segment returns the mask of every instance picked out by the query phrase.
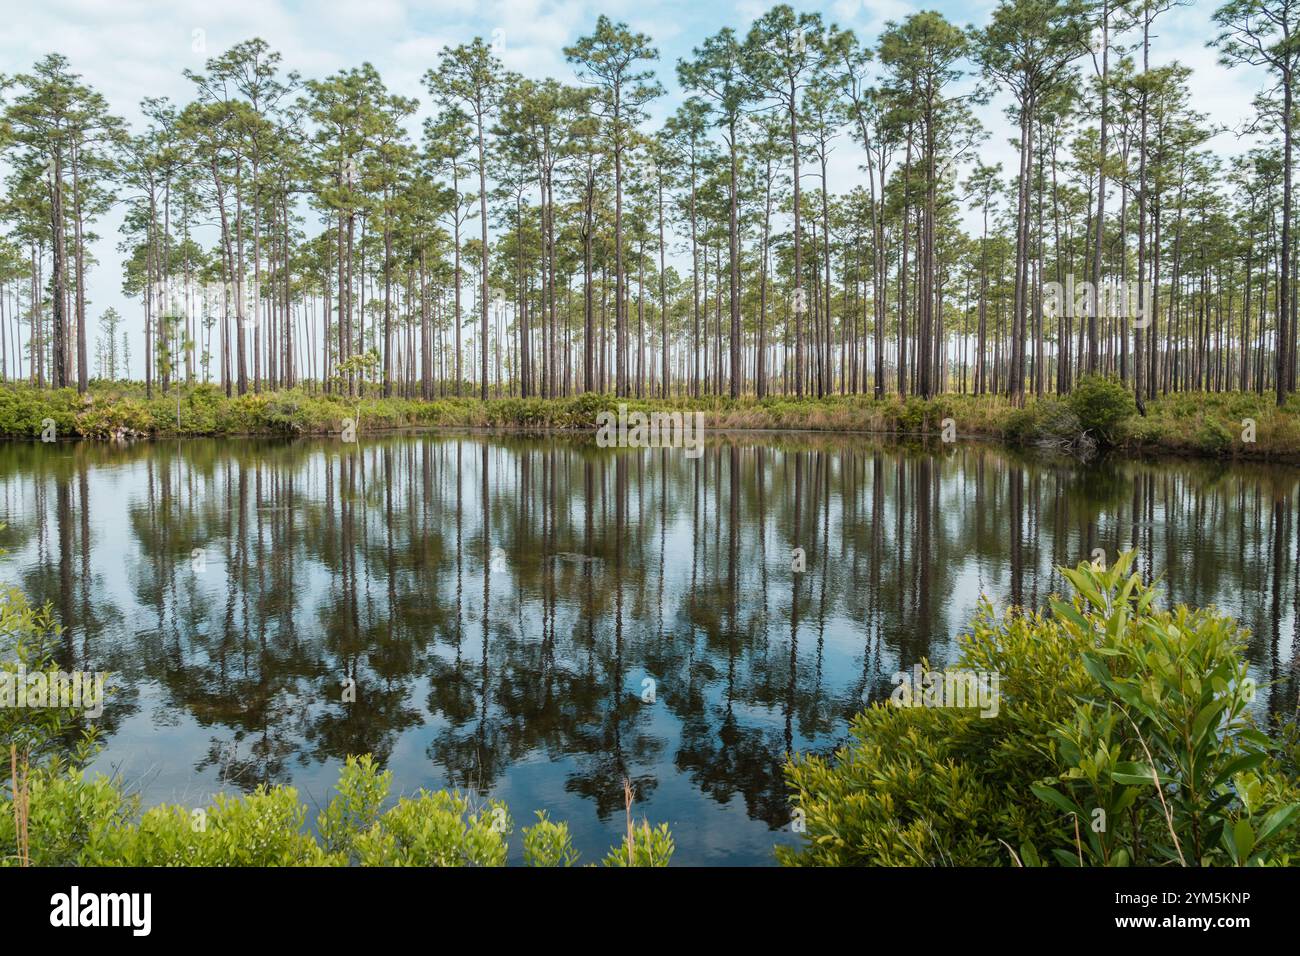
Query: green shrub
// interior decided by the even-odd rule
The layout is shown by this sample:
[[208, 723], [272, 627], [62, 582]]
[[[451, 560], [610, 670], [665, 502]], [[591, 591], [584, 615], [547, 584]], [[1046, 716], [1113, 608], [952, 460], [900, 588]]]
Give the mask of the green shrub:
[[[1154, 591], [1142, 588], [1136, 575], [1126, 579], [1127, 558], [1109, 572], [1097, 573], [1086, 566], [1065, 573], [1083, 600], [1053, 606], [1064, 628], [1086, 638], [1101, 633], [1100, 640], [1082, 656], [1094, 688], [1075, 716], [1052, 730], [1066, 768], [1055, 781], [1034, 787], [1035, 793], [1080, 823], [1059, 834], [1053, 852], [1060, 862], [1114, 865], [1176, 863], [1187, 865], [1287, 863], [1296, 846], [1293, 823], [1300, 810], [1297, 794], [1283, 791], [1286, 799], [1270, 798], [1257, 771], [1281, 748], [1256, 728], [1248, 716], [1255, 689], [1241, 652], [1246, 636], [1232, 620], [1211, 610], [1152, 611]], [[1081, 614], [1084, 600], [1092, 612]]]
[[[260, 787], [244, 796], [217, 795], [212, 807], [189, 809], [173, 805], [153, 806], [135, 822], [139, 799], [124, 795], [119, 782], [100, 776], [88, 780], [82, 771], [56, 763], [31, 770], [29, 834], [32, 866], [312, 866], [353, 864], [387, 866], [505, 866], [513, 826], [505, 804], [445, 791], [421, 791], [382, 811], [392, 777], [366, 756], [349, 759], [340, 774], [338, 792], [317, 818], [318, 838], [304, 829], [307, 809], [291, 786]], [[580, 861], [567, 825], [538, 812], [538, 822], [522, 831], [524, 864], [530, 866], [574, 866]], [[675, 846], [666, 824], [654, 827], [644, 820], [636, 831], [630, 866], [667, 866]], [[12, 793], [0, 800], [0, 867], [19, 863]], [[628, 866], [627, 838], [602, 861], [605, 866]]]
[[927, 404], [921, 399], [914, 396], [909, 396], [901, 407], [898, 419], [898, 425], [901, 430], [907, 432], [919, 432], [925, 427], [927, 416]]
[[579, 855], [573, 845], [567, 824], [554, 822], [549, 819], [545, 811], [537, 811], [538, 822], [531, 827], [523, 828], [523, 854], [526, 865], [534, 867], [572, 867], [578, 862]]
[[272, 431], [290, 435], [301, 434], [304, 430], [305, 419], [302, 397], [293, 393], [272, 395], [261, 409], [261, 422]]
[[[30, 866], [100, 865], [113, 861], [126, 861], [131, 832], [129, 820], [135, 810], [135, 801], [123, 795], [120, 789], [102, 775], [87, 781], [80, 769], [53, 770], [47, 765], [33, 765], [28, 768], [30, 810], [27, 823]], [[0, 866], [18, 864], [18, 845], [11, 793], [0, 808]], [[5, 762], [7, 774], [9, 757], [6, 753]]]
[[506, 836], [513, 828], [504, 804], [492, 800], [482, 807], [474, 808], [467, 796], [444, 791], [432, 792], [422, 790], [413, 798], [403, 798], [372, 827], [356, 837], [354, 843], [359, 862], [363, 865], [392, 866], [504, 866], [507, 852]]
[[616, 411], [617, 403], [609, 396], [588, 392], [571, 399], [556, 425], [564, 427], [581, 428], [594, 428], [597, 424], [597, 416], [603, 411]]
[[[1144, 865], [1291, 862], [1297, 854], [1296, 816], [1300, 790], [1286, 771], [1288, 752], [1250, 724], [1245, 707], [1249, 694], [1239, 629], [1215, 610], [1159, 609], [1154, 591], [1128, 572], [1132, 556], [1127, 554], [1108, 572], [1084, 564], [1066, 575], [1077, 592], [1071, 603], [1054, 602], [1051, 616], [1012, 609], [1000, 617], [984, 602], [962, 643], [957, 669], [1000, 675], [1000, 707], [993, 718], [967, 710], [873, 706], [854, 719], [851, 744], [829, 758], [813, 755], [791, 758], [785, 771], [806, 830], [801, 846], [778, 848], [780, 862], [796, 865], [983, 865], [1048, 861]], [[1164, 787], [1147, 784], [1153, 763]]]
[[605, 867], [667, 867], [676, 848], [666, 823], [654, 828], [644, 819], [639, 827], [634, 827], [630, 835], [624, 837], [622, 844], [616, 848], [612, 848], [602, 862]]
[[[77, 708], [0, 706], [0, 741], [15, 747], [20, 760], [38, 768], [47, 764], [59, 769], [66, 765], [83, 766], [93, 754], [96, 732], [93, 726], [83, 726]], [[29, 674], [56, 667], [55, 655], [59, 648], [62, 630], [53, 617], [51, 605], [33, 606], [19, 589], [0, 586], [0, 673], [17, 673], [20, 669]], [[6, 745], [4, 757], [7, 766], [9, 755]], [[68, 740], [77, 742], [68, 750]]]
[[1198, 449], [1205, 454], [1216, 456], [1220, 456], [1230, 451], [1233, 444], [1233, 436], [1219, 420], [1205, 418], [1196, 431], [1194, 440]]
[[1028, 405], [1022, 408], [1013, 408], [1004, 416], [1002, 430], [1005, 438], [1018, 444], [1026, 444], [1035, 440], [1038, 434], [1038, 417], [1036, 405]]
[[392, 777], [391, 772], [380, 772], [375, 766], [372, 758], [369, 754], [359, 757], [349, 756], [340, 774], [336, 795], [317, 819], [317, 828], [326, 852], [344, 854], [352, 862], [358, 862], [357, 837], [373, 828], [379, 821], [383, 803], [388, 795]]
[[75, 390], [69, 388], [41, 390], [25, 385], [0, 384], [0, 434], [9, 436], [33, 438], [41, 436], [45, 419], [53, 419], [58, 437], [70, 437], [76, 434], [76, 415], [80, 404]]
[[1081, 420], [1069, 403], [1053, 399], [1043, 399], [1035, 405], [1036, 429], [1036, 437], [1052, 441], [1067, 442], [1074, 441], [1084, 429]]
[[1117, 379], [1098, 376], [1083, 376], [1075, 385], [1068, 398], [1069, 407], [1077, 417], [1082, 428], [1103, 444], [1112, 444], [1119, 424], [1137, 413], [1135, 401], [1130, 389]]
[[1090, 452], [1092, 443], [1077, 414], [1068, 402], [1048, 397], [1029, 402], [1024, 408], [1013, 408], [1004, 415], [1004, 437], [1015, 443], [1024, 445], [1033, 444]]
[[[301, 831], [307, 811], [292, 787], [258, 787], [252, 794], [241, 796], [216, 795], [213, 808], [190, 811], [174, 806], [158, 806], [146, 812], [136, 828], [121, 828], [123, 849], [121, 863], [138, 866], [317, 866], [339, 861], [327, 854], [310, 834]], [[103, 865], [117, 862], [116, 858], [83, 861], [81, 865]]]
[[79, 436], [96, 439], [108, 439], [124, 433], [128, 437], [151, 434], [155, 428], [154, 418], [148, 406], [132, 397], [114, 401], [89, 403], [76, 417], [76, 429]]
[[778, 848], [778, 858], [787, 865], [993, 865], [1006, 862], [1002, 839], [1018, 845], [1049, 830], [1053, 814], [1032, 797], [1025, 799], [1027, 784], [1049, 774], [1055, 766], [1047, 727], [1072, 715], [1072, 698], [1086, 682], [1077, 644], [1061, 639], [1057, 625], [1039, 613], [998, 616], [983, 602], [964, 641], [960, 667], [1000, 674], [1001, 702], [997, 718], [984, 718], [971, 711], [930, 708], [901, 708], [878, 703], [857, 716], [851, 726], [852, 743], [829, 759], [815, 755], [796, 756], [787, 764], [786, 775], [807, 830], [803, 846]]

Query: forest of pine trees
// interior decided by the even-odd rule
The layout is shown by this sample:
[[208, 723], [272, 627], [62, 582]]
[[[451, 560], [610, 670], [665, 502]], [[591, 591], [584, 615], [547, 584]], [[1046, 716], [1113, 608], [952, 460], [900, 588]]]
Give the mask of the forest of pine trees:
[[[1267, 80], [1243, 113], [1240, 154], [1221, 156], [1208, 146], [1219, 131], [1192, 103], [1186, 67], [1152, 64], [1159, 20], [1179, 14], [1176, 0], [1001, 0], [983, 25], [966, 26], [920, 11], [868, 38], [779, 4], [748, 27], [699, 38], [690, 57], [665, 64], [651, 38], [603, 16], [564, 52], [571, 75], [541, 79], [511, 74], [485, 38], [446, 48], [426, 70], [418, 99], [393, 92], [369, 63], [320, 78], [304, 78], [259, 38], [237, 44], [192, 73], [189, 100], [144, 99], [145, 128], [131, 129], [58, 52], [0, 81], [0, 378], [85, 391], [92, 378], [125, 378], [130, 338], [148, 392], [208, 381], [230, 394], [297, 387], [399, 396], [562, 397], [593, 390], [634, 397], [997, 394], [1016, 400], [1068, 391], [1083, 374], [1117, 376], [1142, 400], [1171, 392], [1249, 390], [1285, 399], [1296, 390], [1297, 319], [1292, 174], [1300, 0], [1231, 0], [1215, 10], [1212, 43], [1223, 69], [1253, 69]], [[96, 311], [86, 292], [96, 228], [113, 204], [124, 208], [122, 287], [140, 312]], [[837, 148], [864, 158], [850, 189], [832, 193], [827, 169]], [[648, 117], [671, 82], [682, 101], [660, 127]], [[1017, 169], [983, 162], [990, 140], [1012, 143]]]

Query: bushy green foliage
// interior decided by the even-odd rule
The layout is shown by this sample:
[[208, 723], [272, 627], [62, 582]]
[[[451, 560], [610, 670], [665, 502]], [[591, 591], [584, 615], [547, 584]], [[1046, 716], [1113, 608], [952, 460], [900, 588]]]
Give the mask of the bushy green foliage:
[[[129, 821], [136, 808], [134, 800], [124, 795], [121, 788], [103, 776], [87, 780], [81, 770], [75, 767], [65, 768], [57, 761], [53, 764], [41, 764], [30, 767], [30, 793], [28, 825], [30, 864], [34, 866], [105, 865], [111, 862], [128, 862], [127, 855], [131, 843]], [[0, 867], [19, 864], [15, 817], [11, 789], [0, 804]], [[9, 756], [5, 754], [5, 773], [7, 777]]]
[[927, 404], [920, 399], [915, 397], [909, 397], [902, 405], [898, 420], [899, 429], [908, 432], [918, 432], [925, 426], [927, 419]]
[[574, 426], [595, 427], [598, 415], [603, 411], [615, 410], [617, 404], [608, 396], [595, 393], [584, 393], [571, 401], [570, 416]]
[[292, 435], [300, 433], [303, 429], [303, 396], [292, 393], [271, 396], [261, 411], [261, 417], [273, 431]]
[[1038, 420], [1036, 406], [1031, 403], [1022, 408], [1011, 408], [1002, 420], [1002, 434], [1008, 441], [1018, 444], [1027, 444], [1033, 441], [1038, 435]]
[[[1129, 864], [1248, 864], [1288, 861], [1296, 846], [1293, 823], [1300, 809], [1294, 793], [1286, 803], [1271, 795], [1257, 772], [1279, 748], [1247, 716], [1255, 690], [1240, 652], [1246, 637], [1233, 621], [1212, 610], [1153, 610], [1154, 590], [1142, 588], [1136, 575], [1126, 577], [1127, 557], [1106, 573], [1085, 567], [1065, 573], [1079, 595], [1073, 604], [1053, 604], [1063, 628], [1084, 638], [1101, 636], [1082, 656], [1095, 688], [1072, 719], [1052, 729], [1066, 768], [1053, 784], [1035, 786], [1035, 793], [1080, 823], [1072, 846], [1052, 849], [1062, 863]], [[1072, 833], [1057, 834], [1058, 844]]]
[[1233, 443], [1232, 435], [1222, 422], [1208, 418], [1202, 422], [1195, 432], [1195, 442], [1198, 449], [1208, 455], [1217, 457], [1230, 450]]
[[603, 861], [603, 865], [614, 867], [667, 867], [675, 850], [675, 845], [666, 823], [653, 828], [648, 821], [643, 820], [639, 827], [634, 827], [631, 836], [625, 836], [621, 845], [611, 849]]
[[67, 437], [74, 435], [78, 401], [75, 390], [67, 388], [56, 390], [40, 390], [25, 386], [0, 385], [0, 436], [35, 438], [41, 435], [44, 419], [54, 419], [58, 436]]
[[292, 787], [258, 787], [253, 793], [241, 796], [217, 795], [213, 807], [191, 811], [175, 806], [158, 806], [146, 811], [137, 827], [117, 826], [116, 833], [120, 849], [110, 857], [76, 861], [80, 865], [190, 866], [320, 866], [342, 861], [326, 852], [311, 835], [302, 831], [307, 810]]
[[[32, 770], [29, 829], [31, 864], [51, 866], [314, 866], [337, 865], [390, 866], [503, 866], [506, 862], [513, 825], [505, 804], [453, 792], [424, 790], [385, 809], [392, 777], [367, 755], [346, 760], [335, 795], [317, 818], [317, 836], [304, 829], [307, 809], [291, 786], [260, 787], [246, 796], [217, 795], [212, 807], [189, 809], [172, 805], [155, 806], [138, 817], [138, 799], [125, 796], [119, 783], [99, 775], [92, 779], [58, 761]], [[539, 813], [537, 823], [522, 830], [524, 863], [529, 866], [573, 866], [580, 860], [567, 827]], [[632, 866], [665, 866], [675, 848], [666, 824], [654, 828], [644, 822], [636, 835]], [[0, 865], [15, 865], [17, 840], [11, 793], [0, 804]], [[611, 850], [604, 865], [628, 866], [626, 837], [621, 847]]]
[[[21, 806], [25, 809], [28, 861], [33, 865], [54, 865], [75, 851], [96, 854], [112, 852], [115, 838], [113, 823], [124, 820], [132, 804], [107, 780], [84, 781], [81, 771], [96, 751], [97, 737], [94, 727], [82, 728], [76, 708], [0, 706], [0, 740], [6, 745], [0, 758], [9, 778], [0, 803], [0, 866], [20, 862], [16, 791], [21, 791]], [[15, 587], [0, 589], [0, 672], [42, 672], [55, 666], [55, 653], [61, 632], [48, 605], [36, 608]]]
[[537, 811], [538, 822], [531, 827], [523, 828], [523, 854], [526, 865], [536, 867], [570, 867], [577, 863], [579, 855], [574, 846], [566, 823], [550, 821], [545, 811]]
[[1036, 428], [1039, 437], [1059, 441], [1070, 441], [1076, 438], [1084, 428], [1078, 415], [1068, 402], [1051, 399], [1043, 399], [1036, 404]]
[[1095, 443], [1087, 435], [1078, 415], [1068, 402], [1049, 397], [1028, 402], [1023, 408], [1014, 409], [1007, 414], [1005, 421], [1005, 437], [1018, 444], [1048, 446], [1060, 449], [1090, 452]]
[[82, 437], [97, 439], [109, 439], [123, 434], [127, 437], [150, 434], [155, 428], [154, 418], [149, 407], [134, 398], [127, 397], [113, 402], [89, 402], [76, 417], [76, 433]]
[[391, 772], [381, 772], [375, 767], [372, 756], [368, 754], [359, 757], [349, 757], [340, 773], [336, 795], [317, 818], [317, 829], [326, 852], [344, 854], [350, 862], [358, 862], [357, 838], [372, 829], [379, 820], [384, 802], [388, 795], [392, 778]]
[[[1136, 416], [1128, 388], [1113, 380], [1084, 378], [1068, 397], [1031, 399], [1021, 408], [1001, 396], [944, 393], [929, 399], [891, 394], [880, 400], [864, 395], [832, 395], [821, 398], [781, 396], [728, 398], [718, 396], [629, 399], [594, 393], [555, 399], [440, 397], [433, 400], [378, 396], [374, 385], [363, 385], [359, 397], [309, 386], [229, 397], [211, 383], [182, 387], [178, 411], [175, 391], [146, 398], [140, 383], [94, 381], [85, 397], [72, 390], [39, 390], [20, 384], [0, 385], [0, 436], [34, 438], [46, 418], [54, 420], [59, 437], [107, 438], [138, 433], [154, 437], [265, 434], [300, 436], [339, 434], [345, 419], [353, 419], [359, 434], [423, 426], [537, 430], [594, 430], [598, 414], [626, 404], [630, 412], [703, 412], [707, 427], [715, 431], [748, 429], [865, 432], [910, 436], [935, 435], [946, 418], [952, 418], [959, 436], [997, 436], [1018, 444], [1078, 448], [1092, 440], [1139, 450], [1157, 449], [1212, 456], [1300, 458], [1300, 398], [1292, 397], [1284, 408], [1275, 408], [1268, 397], [1250, 393], [1176, 393], [1147, 402], [1147, 416]], [[1238, 439], [1246, 417], [1257, 423], [1255, 443]]]
[[[74, 763], [83, 762], [93, 748], [95, 736], [93, 729], [80, 729], [77, 709], [54, 707], [0, 707], [0, 739], [5, 745], [4, 759], [7, 766], [9, 745], [13, 745], [25, 761], [37, 765], [69, 755]], [[0, 586], [0, 671], [12, 673], [45, 671], [55, 666], [55, 655], [61, 631], [54, 619], [50, 605], [34, 607], [19, 589]], [[63, 754], [70, 740], [76, 741], [70, 754]]]
[[504, 804], [493, 800], [475, 808], [468, 797], [455, 792], [421, 790], [415, 797], [401, 799], [370, 828], [357, 835], [353, 843], [360, 864], [375, 866], [500, 866], [505, 864], [507, 852], [507, 835], [514, 829]]
[[[1011, 609], [999, 617], [984, 603], [963, 640], [956, 668], [1000, 674], [1001, 706], [993, 718], [968, 710], [874, 706], [854, 719], [851, 744], [829, 758], [812, 755], [792, 758], [785, 771], [806, 830], [802, 845], [777, 849], [780, 862], [795, 865], [1033, 865], [1042, 861], [1158, 865], [1178, 859], [1170, 822], [1188, 863], [1290, 862], [1298, 850], [1293, 806], [1300, 798], [1295, 778], [1284, 773], [1285, 751], [1249, 723], [1240, 630], [1215, 610], [1160, 609], [1154, 591], [1128, 572], [1129, 555], [1107, 572], [1082, 564], [1068, 575], [1077, 592], [1071, 603], [1055, 602], [1051, 616]], [[1153, 762], [1165, 787], [1144, 784]], [[1107, 828], [1099, 834], [1091, 829], [1102, 818]]]
[[1071, 697], [1082, 689], [1087, 678], [1079, 662], [1079, 647], [1059, 638], [1057, 625], [1039, 613], [998, 615], [984, 602], [964, 639], [960, 667], [1000, 674], [1001, 702], [997, 718], [983, 718], [973, 711], [876, 705], [857, 716], [851, 726], [852, 743], [829, 759], [811, 754], [792, 758], [785, 771], [807, 831], [802, 847], [777, 849], [780, 861], [788, 865], [993, 865], [1007, 861], [1002, 839], [1019, 843], [1045, 832], [1052, 822], [1052, 813], [1034, 798], [1025, 799], [1029, 783], [1049, 774], [1055, 766], [1047, 724], [1068, 719], [1073, 709]]
[[1070, 392], [1067, 401], [1082, 428], [1103, 444], [1113, 444], [1119, 424], [1136, 414], [1136, 404], [1131, 390], [1117, 379], [1094, 375], [1081, 377]]

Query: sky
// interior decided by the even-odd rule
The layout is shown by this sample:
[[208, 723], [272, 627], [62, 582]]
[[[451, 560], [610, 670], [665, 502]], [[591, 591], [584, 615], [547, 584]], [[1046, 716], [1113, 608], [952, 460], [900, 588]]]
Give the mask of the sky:
[[[410, 125], [414, 131], [429, 110], [420, 76], [435, 63], [440, 49], [481, 36], [496, 44], [506, 68], [528, 76], [574, 80], [562, 49], [590, 30], [601, 12], [650, 36], [659, 51], [658, 76], [668, 92], [650, 109], [650, 123], [662, 121], [683, 99], [673, 67], [705, 37], [728, 25], [741, 33], [772, 4], [759, 0], [728, 2], [680, 0], [270, 0], [183, 0], [165, 3], [143, 0], [3, 0], [5, 29], [0, 32], [0, 74], [20, 73], [51, 50], [64, 54], [84, 81], [105, 95], [112, 110], [138, 129], [142, 127], [138, 104], [144, 96], [167, 96], [181, 104], [192, 98], [192, 86], [181, 71], [202, 69], [205, 60], [248, 38], [260, 37], [283, 55], [283, 66], [313, 79], [370, 61], [394, 92], [421, 100], [421, 109]], [[1192, 68], [1192, 105], [1224, 130], [1210, 145], [1226, 155], [1235, 155], [1249, 144], [1238, 132], [1252, 112], [1251, 99], [1266, 81], [1259, 71], [1221, 67], [1207, 41], [1216, 34], [1211, 19], [1219, 0], [1187, 0], [1156, 21], [1152, 66], [1176, 60]], [[132, 376], [143, 375], [142, 305], [121, 293], [120, 207], [98, 222], [92, 252], [98, 262], [87, 283], [93, 336], [104, 308], [117, 307], [132, 338]], [[995, 4], [990, 0], [910, 4], [902, 0], [837, 0], [790, 4], [798, 10], [811, 10], [873, 42], [888, 21], [900, 21], [920, 9], [937, 9], [956, 24], [984, 25]], [[982, 162], [1001, 161], [1008, 174], [1016, 168], [1011, 129], [997, 102], [979, 111], [992, 136], [978, 150]], [[862, 178], [858, 170], [862, 157], [845, 132], [831, 157], [831, 191], [844, 192]]]

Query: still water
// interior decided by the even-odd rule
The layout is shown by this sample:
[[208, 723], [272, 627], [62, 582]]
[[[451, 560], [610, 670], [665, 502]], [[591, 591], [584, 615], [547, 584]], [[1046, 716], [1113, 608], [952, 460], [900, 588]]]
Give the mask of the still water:
[[[733, 436], [710, 444], [698, 459], [673, 449], [604, 450], [589, 440], [447, 434], [341, 441], [179, 441], [131, 445], [0, 443], [0, 579], [52, 604], [64, 626], [62, 668], [114, 672], [117, 691], [100, 721], [106, 746], [92, 769], [119, 774], [145, 801], [205, 805], [216, 792], [292, 783], [309, 805], [324, 805], [345, 755], [368, 752], [393, 771], [395, 792], [454, 786], [506, 800], [518, 824], [540, 809], [568, 822], [585, 861], [597, 859], [623, 832], [623, 777], [634, 783], [637, 815], [672, 825], [679, 863], [770, 864], [774, 843], [792, 839], [781, 765], [789, 750], [829, 751], [847, 739], [847, 719], [866, 702], [889, 696], [892, 674], [927, 656], [936, 666], [949, 660], [981, 594], [998, 604], [1040, 605], [1064, 586], [1053, 566], [1136, 546], [1143, 574], [1161, 576], [1173, 600], [1221, 606], [1247, 625], [1262, 717], [1296, 709], [1300, 475], [1292, 468], [1164, 461], [1156, 463], [1041, 460], [983, 444], [906, 448], [847, 438]], [[806, 571], [793, 572], [793, 549], [804, 549]]]

